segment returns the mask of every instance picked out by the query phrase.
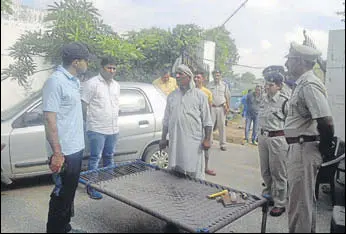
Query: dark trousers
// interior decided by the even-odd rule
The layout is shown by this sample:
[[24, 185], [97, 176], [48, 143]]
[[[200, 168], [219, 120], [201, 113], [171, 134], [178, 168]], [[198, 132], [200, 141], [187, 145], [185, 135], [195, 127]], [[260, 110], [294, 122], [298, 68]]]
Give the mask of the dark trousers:
[[55, 187], [52, 192], [50, 196], [51, 198], [49, 203], [49, 207], [47, 227], [47, 233], [65, 233], [71, 230], [70, 222], [73, 211], [73, 203], [79, 179], [81, 169], [83, 154], [83, 150], [76, 153], [69, 155], [65, 155], [65, 160], [64, 167], [63, 171], [58, 174], [53, 174], [53, 179], [55, 182]]

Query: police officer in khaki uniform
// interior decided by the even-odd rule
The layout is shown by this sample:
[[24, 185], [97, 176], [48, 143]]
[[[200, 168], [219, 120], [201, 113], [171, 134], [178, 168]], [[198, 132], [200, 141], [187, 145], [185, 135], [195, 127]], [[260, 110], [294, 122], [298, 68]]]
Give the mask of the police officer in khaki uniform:
[[285, 66], [287, 67], [289, 75], [295, 80], [295, 85], [289, 103], [288, 113], [285, 124], [285, 134], [286, 140], [289, 145], [287, 168], [289, 196], [288, 210], [289, 232], [300, 232], [304, 233], [316, 231], [316, 213], [315, 206], [316, 200], [314, 191], [318, 169], [322, 162], [322, 158], [321, 154], [325, 155], [332, 145], [332, 141], [334, 133], [334, 129], [332, 117], [329, 105], [328, 105], [326, 89], [320, 79], [315, 76], [312, 69], [321, 53], [315, 49], [292, 42]]
[[263, 74], [266, 82], [265, 84], [267, 92], [264, 97], [260, 107], [259, 116], [259, 128], [260, 130], [258, 139], [261, 173], [265, 187], [262, 193], [262, 195], [272, 201], [274, 206], [270, 213], [273, 216], [280, 216], [285, 210], [287, 203], [287, 179], [286, 166], [288, 146], [285, 139], [283, 130], [287, 112], [287, 105], [288, 97], [281, 93], [284, 78], [282, 66], [270, 66], [263, 70]]
[[214, 81], [209, 83], [208, 88], [212, 93], [213, 97], [212, 98], [212, 105], [211, 112], [212, 116], [213, 126], [217, 126], [219, 132], [219, 136], [220, 148], [222, 151], [226, 151], [226, 129], [225, 124], [226, 116], [229, 110], [229, 106], [230, 94], [229, 90], [226, 84], [222, 81], [221, 76], [221, 72], [217, 70], [213, 71]]

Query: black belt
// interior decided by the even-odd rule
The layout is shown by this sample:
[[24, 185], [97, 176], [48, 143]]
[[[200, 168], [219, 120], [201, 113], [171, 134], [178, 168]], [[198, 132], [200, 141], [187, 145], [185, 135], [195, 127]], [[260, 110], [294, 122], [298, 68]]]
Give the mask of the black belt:
[[286, 141], [288, 144], [292, 144], [299, 143], [301, 144], [305, 142], [311, 142], [318, 141], [320, 140], [320, 136], [314, 135], [315, 136], [302, 135], [298, 137], [286, 137]]
[[212, 104], [212, 107], [223, 107], [225, 103], [218, 105]]
[[261, 135], [269, 137], [283, 136], [285, 135], [283, 130], [273, 131], [268, 131], [261, 129]]

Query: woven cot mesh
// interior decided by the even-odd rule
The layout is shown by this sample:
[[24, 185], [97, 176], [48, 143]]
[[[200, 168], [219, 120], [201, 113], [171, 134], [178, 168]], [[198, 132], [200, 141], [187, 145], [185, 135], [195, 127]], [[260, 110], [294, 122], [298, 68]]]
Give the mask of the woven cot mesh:
[[217, 202], [213, 199], [208, 199], [207, 196], [225, 189], [232, 191], [239, 192], [239, 191], [212, 183], [204, 181], [193, 179], [186, 176], [165, 170], [154, 168], [140, 161], [121, 165], [116, 167], [82, 173], [81, 178], [97, 190], [157, 217], [173, 223], [179, 227], [191, 232], [202, 231], [214, 232], [265, 203], [265, 199], [250, 195], [245, 204], [225, 208], [222, 204]]

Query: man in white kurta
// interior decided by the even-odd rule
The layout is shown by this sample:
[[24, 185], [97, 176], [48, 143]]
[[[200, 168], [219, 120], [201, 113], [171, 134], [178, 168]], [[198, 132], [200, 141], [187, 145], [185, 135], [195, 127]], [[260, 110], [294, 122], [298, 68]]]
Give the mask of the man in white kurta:
[[205, 175], [204, 171], [205, 167], [204, 149], [210, 148], [210, 137], [212, 129], [212, 122], [207, 97], [202, 91], [194, 87], [193, 78], [193, 74], [189, 68], [184, 65], [179, 65], [176, 70], [176, 77], [179, 88], [168, 95], [167, 102], [163, 124], [162, 140], [160, 142], [160, 150], [168, 146], [167, 133], [169, 136], [169, 147], [168, 151], [169, 155], [169, 169], [177, 171], [198, 179], [204, 179]]

